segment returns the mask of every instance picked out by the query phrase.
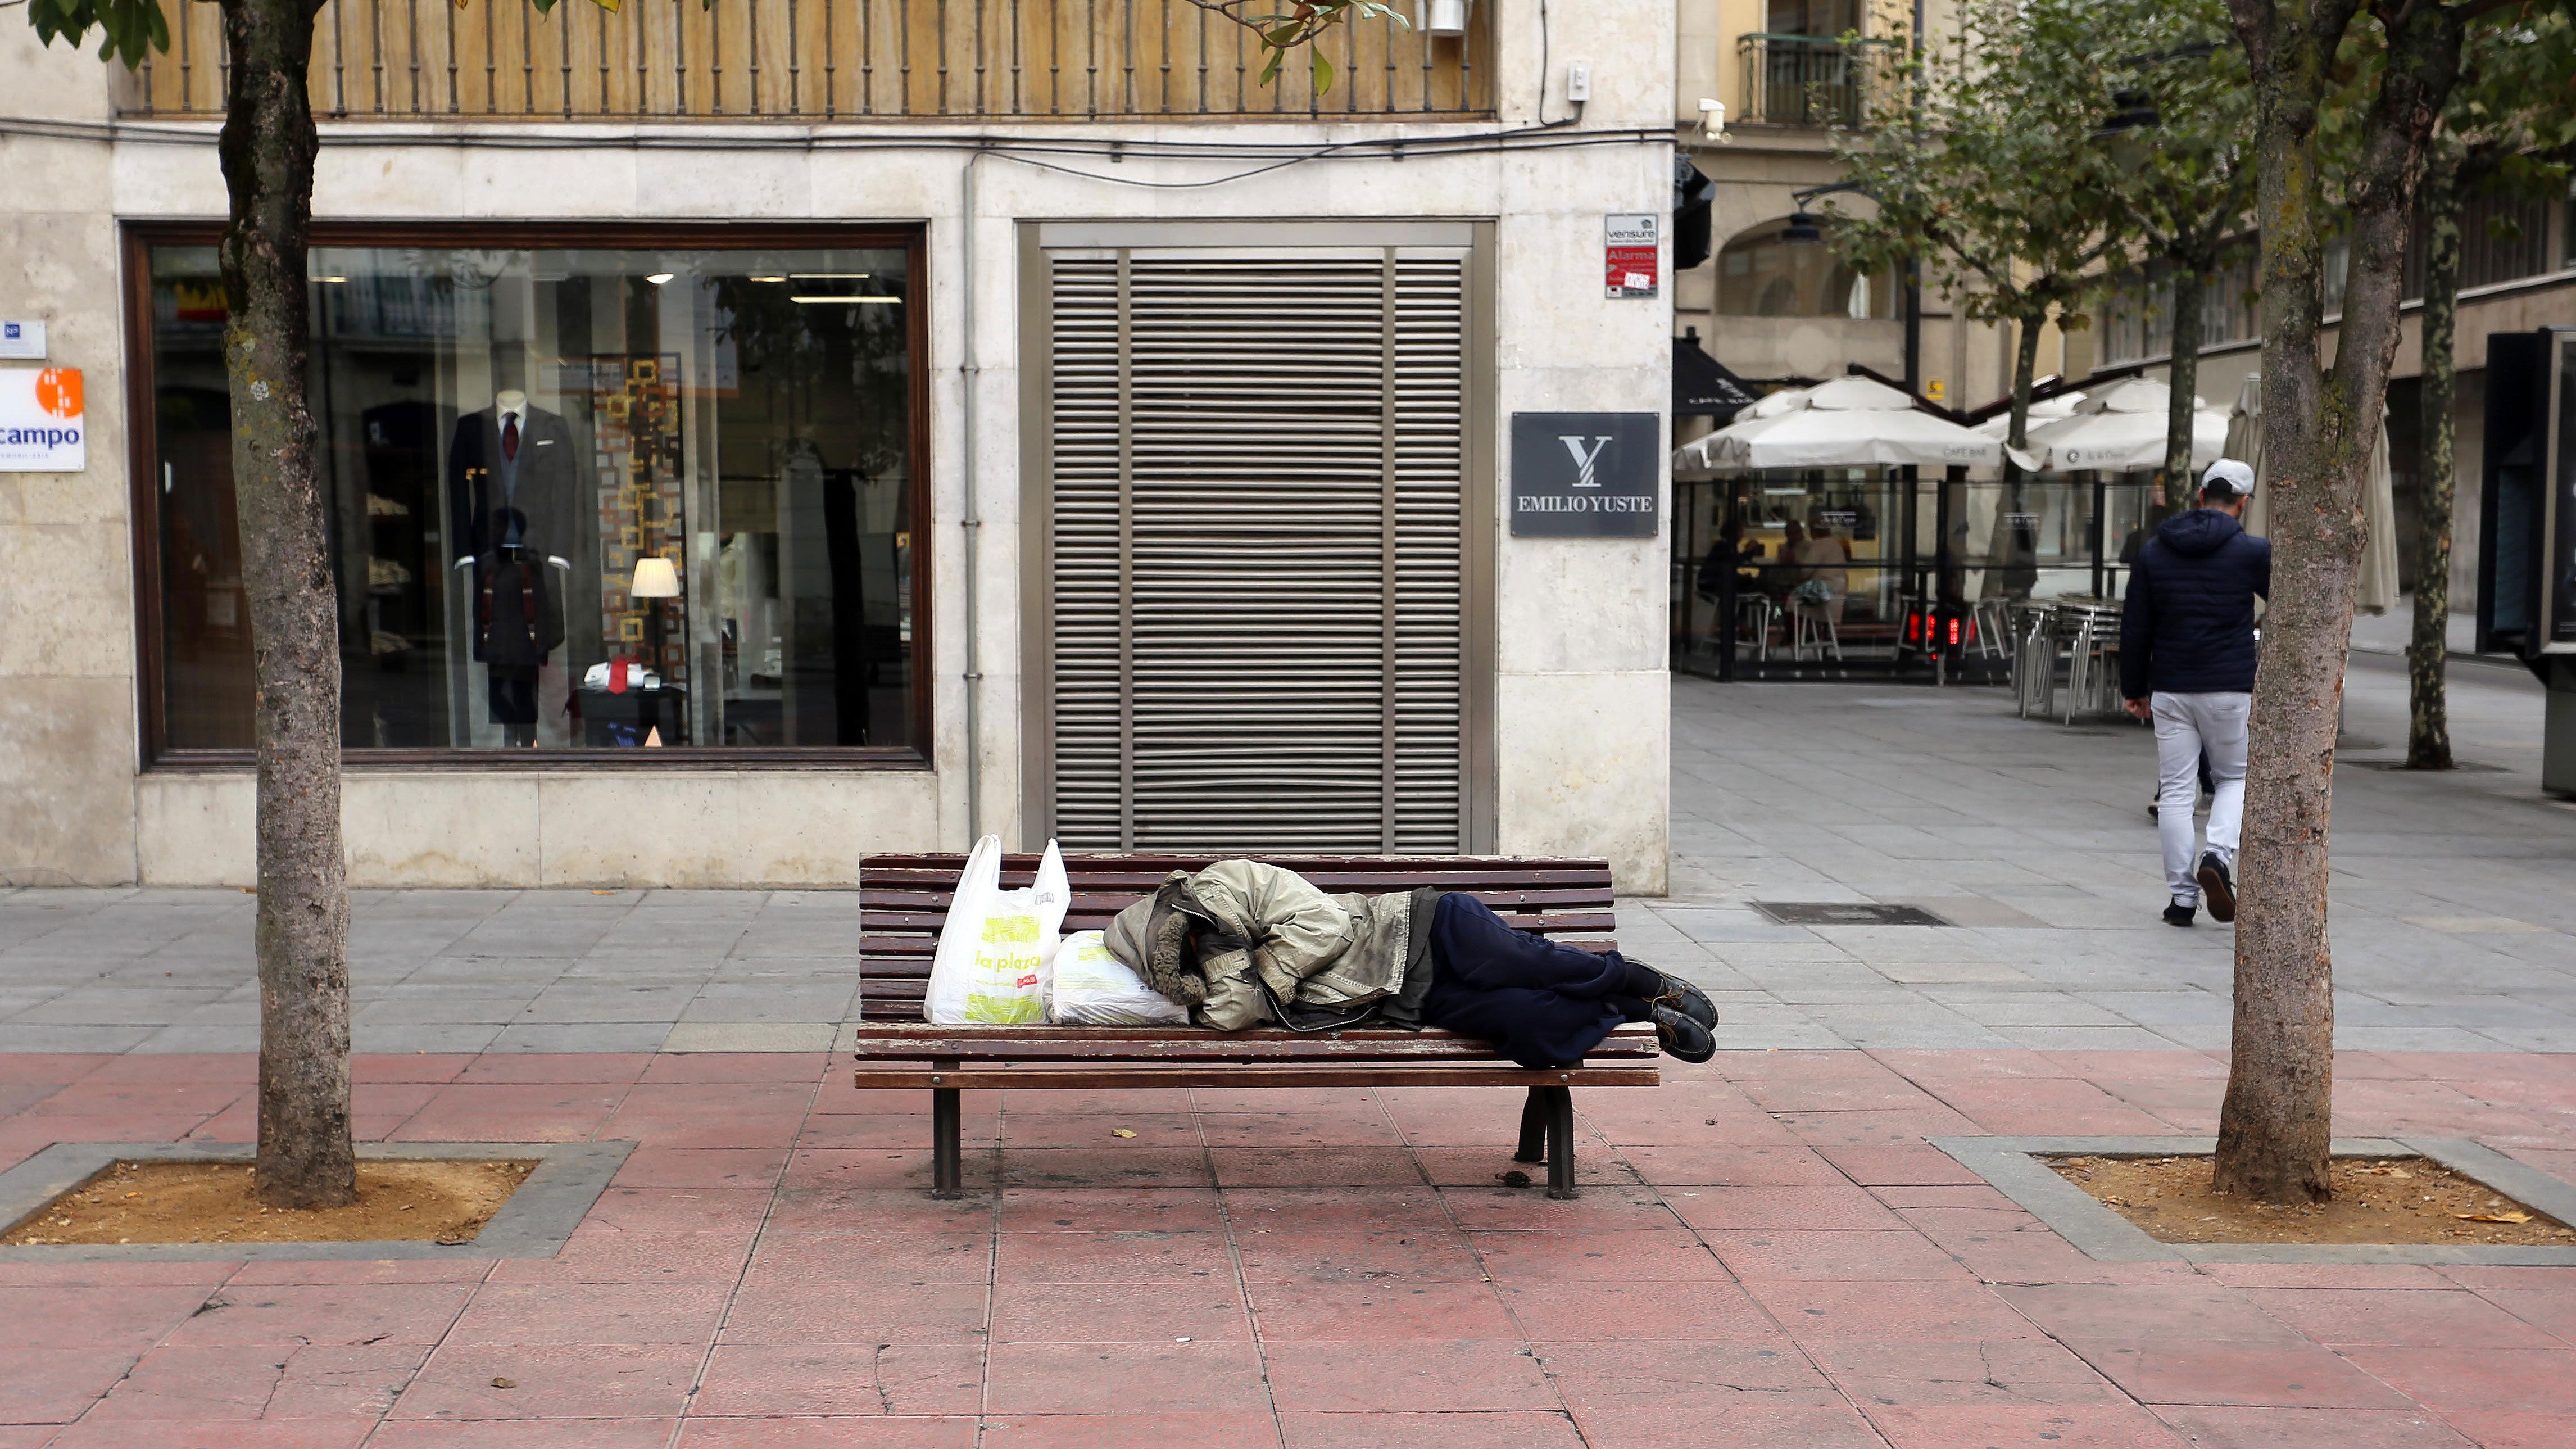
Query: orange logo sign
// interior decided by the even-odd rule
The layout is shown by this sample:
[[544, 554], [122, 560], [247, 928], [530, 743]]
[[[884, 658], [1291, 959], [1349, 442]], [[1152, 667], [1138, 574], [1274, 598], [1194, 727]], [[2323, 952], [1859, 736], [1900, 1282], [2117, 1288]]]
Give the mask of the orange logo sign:
[[38, 407], [51, 416], [63, 419], [79, 418], [83, 413], [82, 373], [77, 369], [47, 369], [39, 372], [35, 384], [35, 399]]

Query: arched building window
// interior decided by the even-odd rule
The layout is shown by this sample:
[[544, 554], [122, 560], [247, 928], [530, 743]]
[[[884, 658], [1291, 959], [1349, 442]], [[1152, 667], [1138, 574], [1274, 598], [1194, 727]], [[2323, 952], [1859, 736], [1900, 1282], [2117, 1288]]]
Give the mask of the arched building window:
[[1726, 242], [1718, 257], [1718, 314], [1728, 316], [1883, 319], [1898, 316], [1898, 290], [1892, 273], [1866, 274], [1852, 269], [1824, 242], [1792, 242], [1782, 236], [1789, 223], [1785, 218], [1753, 227]]

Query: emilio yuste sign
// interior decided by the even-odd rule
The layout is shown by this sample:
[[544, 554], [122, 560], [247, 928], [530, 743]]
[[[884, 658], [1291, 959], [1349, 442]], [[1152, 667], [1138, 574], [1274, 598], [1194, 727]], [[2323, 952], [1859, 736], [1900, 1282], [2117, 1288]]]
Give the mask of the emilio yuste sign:
[[78, 472], [86, 468], [86, 426], [81, 372], [77, 369], [41, 368], [0, 368], [0, 472]]

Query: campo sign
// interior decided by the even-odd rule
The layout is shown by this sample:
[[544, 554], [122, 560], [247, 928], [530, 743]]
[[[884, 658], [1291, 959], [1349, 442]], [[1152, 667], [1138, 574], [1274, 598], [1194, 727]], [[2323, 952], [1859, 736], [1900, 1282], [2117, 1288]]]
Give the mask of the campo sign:
[[1527, 537], [1656, 537], [1660, 531], [1661, 421], [1655, 413], [1514, 413], [1511, 436], [1510, 533]]
[[0, 472], [76, 472], [85, 470], [85, 425], [81, 371], [73, 369], [0, 368]]

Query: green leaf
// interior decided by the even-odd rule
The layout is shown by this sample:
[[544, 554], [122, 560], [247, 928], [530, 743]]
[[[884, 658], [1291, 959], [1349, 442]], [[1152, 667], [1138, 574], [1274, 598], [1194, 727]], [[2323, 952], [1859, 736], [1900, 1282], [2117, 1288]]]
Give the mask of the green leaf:
[[1314, 93], [1319, 97], [1329, 91], [1334, 73], [1334, 67], [1320, 49], [1311, 49], [1310, 53], [1311, 71]]

